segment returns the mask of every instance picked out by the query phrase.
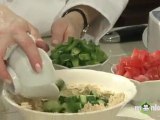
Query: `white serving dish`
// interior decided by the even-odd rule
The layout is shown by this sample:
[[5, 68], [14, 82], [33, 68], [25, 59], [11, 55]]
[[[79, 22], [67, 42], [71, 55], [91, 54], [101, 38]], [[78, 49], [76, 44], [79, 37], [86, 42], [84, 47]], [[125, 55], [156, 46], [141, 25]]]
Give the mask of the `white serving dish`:
[[91, 65], [82, 66], [69, 68], [68, 67], [57, 64], [53, 64], [53, 65], [56, 70], [65, 69], [89, 69], [94, 70], [103, 71], [103, 68], [107, 63], [109, 59], [109, 58], [108, 56], [107, 60], [102, 63]]
[[102, 89], [106, 89], [115, 92], [122, 92], [125, 94], [125, 98], [123, 102], [112, 107], [107, 109], [98, 111], [82, 113], [64, 113], [66, 114], [58, 113], [47, 113], [36, 111], [31, 110], [23, 108], [14, 102], [7, 92], [5, 91], [3, 91], [3, 95], [4, 99], [8, 106], [12, 107], [15, 111], [16, 110], [23, 116], [24, 120], [64, 120], [62, 119], [69, 120], [99, 120], [97, 119], [104, 120], [112, 120], [116, 119], [117, 112], [118, 113], [121, 109], [124, 105], [125, 105], [130, 101], [131, 101], [136, 94], [136, 88], [134, 84], [128, 79], [124, 77], [110, 73], [103, 72], [99, 71], [90, 70], [78, 69], [66, 69], [62, 70], [58, 70], [56, 71], [59, 76], [66, 82], [66, 84], [78, 84], [82, 83], [89, 84], [96, 84], [102, 88]]
[[[136, 86], [137, 90], [137, 93], [135, 97], [133, 98], [132, 103], [135, 105], [140, 105], [146, 102], [148, 103], [155, 102], [160, 100], [160, 92], [157, 91], [160, 91], [160, 80], [156, 80], [148, 81], [140, 82], [136, 80], [130, 79]], [[111, 68], [111, 72], [114, 73], [115, 73], [115, 65], [117, 64], [114, 64]]]

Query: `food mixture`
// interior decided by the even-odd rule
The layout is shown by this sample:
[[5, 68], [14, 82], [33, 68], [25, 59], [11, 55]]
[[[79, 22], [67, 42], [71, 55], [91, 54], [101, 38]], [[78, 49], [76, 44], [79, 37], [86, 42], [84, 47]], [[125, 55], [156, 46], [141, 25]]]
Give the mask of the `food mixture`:
[[20, 97], [17, 97], [17, 96], [14, 98], [16, 102], [17, 103], [23, 107], [29, 109], [46, 112], [57, 113], [68, 113], [87, 112], [99, 110], [102, 110], [107, 108], [118, 104], [124, 101], [125, 96], [124, 93], [114, 93], [110, 91], [102, 91], [97, 85], [75, 84], [74, 85], [70, 85], [66, 87], [66, 86], [62, 89], [60, 93], [60, 98], [59, 96], [58, 100], [43, 99], [39, 100], [28, 99]]

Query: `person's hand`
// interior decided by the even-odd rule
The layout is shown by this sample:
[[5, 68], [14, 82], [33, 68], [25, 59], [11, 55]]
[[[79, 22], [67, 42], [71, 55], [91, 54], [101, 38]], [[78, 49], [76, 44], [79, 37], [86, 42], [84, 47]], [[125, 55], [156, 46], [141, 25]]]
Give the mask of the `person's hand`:
[[[14, 44], [18, 44], [24, 51], [28, 57], [32, 67], [36, 72], [40, 72], [42, 67], [42, 61], [39, 54], [36, 44], [40, 47], [45, 49], [49, 48], [48, 47], [43, 41], [40, 37], [40, 35], [37, 29], [35, 28], [28, 22], [19, 16], [14, 13], [6, 7], [2, 5], [0, 5], [0, 79], [1, 79], [7, 82], [10, 82], [11, 78], [6, 68], [6, 63], [5, 65], [4, 57], [6, 53], [7, 48]], [[31, 37], [27, 34], [29, 33], [37, 40], [35, 44]]]
[[68, 37], [72, 36], [73, 37], [79, 38], [81, 34], [83, 27], [83, 19], [80, 13], [76, 12], [70, 12], [70, 13], [61, 18], [60, 18], [53, 23], [52, 26], [51, 31], [52, 35], [52, 39], [51, 43], [54, 45], [64, 42], [68, 40]]

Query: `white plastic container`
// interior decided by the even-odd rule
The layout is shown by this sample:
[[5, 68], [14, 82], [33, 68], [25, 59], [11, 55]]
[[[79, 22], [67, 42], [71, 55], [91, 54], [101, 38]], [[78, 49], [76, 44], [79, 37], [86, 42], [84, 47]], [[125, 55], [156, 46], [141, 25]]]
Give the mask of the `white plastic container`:
[[147, 47], [150, 52], [152, 52], [160, 49], [160, 33], [159, 35], [160, 31], [160, 7], [157, 8], [149, 12], [149, 14], [148, 27], [145, 29], [142, 37], [144, 45]]
[[45, 97], [50, 97], [57, 98], [59, 95], [59, 90], [55, 83], [58, 79], [58, 78], [55, 74], [55, 70], [49, 57], [47, 53], [41, 49], [38, 49], [42, 59], [42, 66], [43, 64], [42, 71], [39, 73], [35, 72], [32, 68], [28, 59], [28, 58], [24, 52], [20, 47], [16, 47], [18, 48], [14, 49], [8, 60], [9, 60], [8, 65], [8, 70], [13, 80], [13, 84], [11, 85], [7, 85], [7, 89], [8, 89], [16, 94], [18, 94], [28, 98]]

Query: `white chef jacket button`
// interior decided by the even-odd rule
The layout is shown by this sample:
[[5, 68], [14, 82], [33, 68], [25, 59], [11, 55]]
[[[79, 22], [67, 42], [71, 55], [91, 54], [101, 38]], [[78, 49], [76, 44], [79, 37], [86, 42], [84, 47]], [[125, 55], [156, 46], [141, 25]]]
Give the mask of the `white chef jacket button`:
[[7, 2], [13, 2], [13, 0], [7, 0]]

